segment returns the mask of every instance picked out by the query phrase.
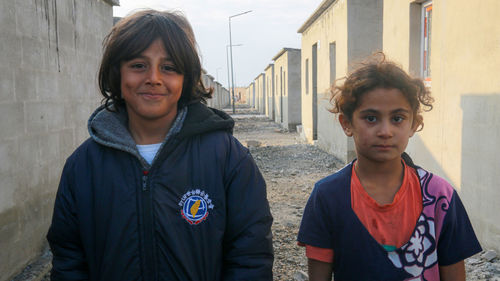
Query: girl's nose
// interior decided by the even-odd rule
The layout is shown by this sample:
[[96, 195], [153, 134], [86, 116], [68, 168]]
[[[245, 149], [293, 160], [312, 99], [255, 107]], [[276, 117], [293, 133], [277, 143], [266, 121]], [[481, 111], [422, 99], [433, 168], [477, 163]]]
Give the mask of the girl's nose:
[[381, 122], [377, 132], [377, 136], [384, 138], [389, 138], [393, 136], [392, 127], [390, 123], [391, 122], [386, 121], [385, 122]]

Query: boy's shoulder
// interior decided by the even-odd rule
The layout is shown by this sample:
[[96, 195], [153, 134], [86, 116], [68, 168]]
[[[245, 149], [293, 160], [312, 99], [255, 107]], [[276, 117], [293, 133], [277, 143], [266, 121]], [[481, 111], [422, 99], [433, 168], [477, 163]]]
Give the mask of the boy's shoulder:
[[104, 150], [111, 149], [100, 144], [93, 139], [89, 137], [74, 150], [71, 155], [67, 156], [66, 164], [73, 165], [77, 163], [84, 164], [88, 164], [89, 160], [99, 158], [101, 157]]

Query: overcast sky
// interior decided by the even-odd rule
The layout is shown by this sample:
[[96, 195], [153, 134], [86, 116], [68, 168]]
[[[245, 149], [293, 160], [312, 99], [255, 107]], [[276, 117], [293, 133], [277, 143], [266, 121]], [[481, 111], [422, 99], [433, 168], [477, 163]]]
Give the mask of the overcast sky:
[[226, 47], [229, 43], [229, 34], [228, 17], [250, 10], [251, 12], [231, 19], [232, 39], [233, 45], [242, 43], [242, 46], [233, 47], [234, 77], [236, 86], [247, 86], [272, 62], [272, 58], [284, 47], [295, 48], [301, 48], [301, 38], [297, 31], [323, 0], [140, 0], [120, 0], [120, 7], [114, 7], [114, 16], [123, 16], [137, 8], [152, 8], [162, 10], [177, 10], [184, 13], [192, 25], [201, 52], [202, 66], [224, 86], [228, 88], [228, 78], [226, 54]]

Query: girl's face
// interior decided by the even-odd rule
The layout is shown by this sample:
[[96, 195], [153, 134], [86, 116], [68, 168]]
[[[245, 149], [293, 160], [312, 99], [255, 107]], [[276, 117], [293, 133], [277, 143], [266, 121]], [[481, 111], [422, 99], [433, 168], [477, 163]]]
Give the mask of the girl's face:
[[120, 67], [121, 81], [121, 94], [126, 103], [127, 111], [130, 120], [135, 121], [172, 121], [175, 117], [177, 113], [177, 103], [181, 96], [183, 85], [184, 76], [176, 72], [176, 68], [160, 39], [155, 39], [150, 46], [137, 57], [128, 61], [122, 62]]
[[349, 121], [347, 117], [341, 114], [339, 120], [346, 135], [353, 137], [355, 144], [357, 156], [360, 161], [368, 160], [372, 162], [377, 162], [400, 161], [401, 154], [403, 153], [407, 146], [409, 138], [413, 135], [417, 128], [419, 123], [414, 120], [414, 113], [408, 101], [400, 90], [394, 89], [377, 88], [363, 94], [360, 101], [359, 105], [353, 113], [352, 120]]

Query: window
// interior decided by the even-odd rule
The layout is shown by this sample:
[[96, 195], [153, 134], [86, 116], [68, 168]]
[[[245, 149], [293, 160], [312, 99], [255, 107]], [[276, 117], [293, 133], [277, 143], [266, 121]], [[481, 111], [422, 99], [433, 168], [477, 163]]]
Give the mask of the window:
[[305, 64], [305, 86], [306, 94], [310, 93], [309, 92], [309, 59], [306, 59]]
[[422, 78], [427, 82], [425, 83], [430, 84], [431, 78], [431, 70], [430, 66], [431, 50], [432, 25], [432, 1], [427, 1], [422, 6], [422, 33], [421, 31], [422, 36], [421, 43], [422, 41], [421, 56], [421, 62], [422, 72], [421, 70]]

